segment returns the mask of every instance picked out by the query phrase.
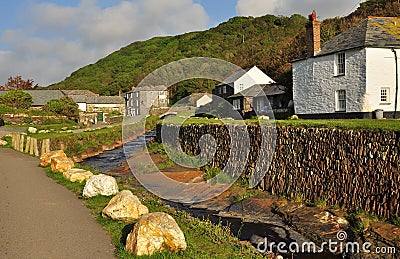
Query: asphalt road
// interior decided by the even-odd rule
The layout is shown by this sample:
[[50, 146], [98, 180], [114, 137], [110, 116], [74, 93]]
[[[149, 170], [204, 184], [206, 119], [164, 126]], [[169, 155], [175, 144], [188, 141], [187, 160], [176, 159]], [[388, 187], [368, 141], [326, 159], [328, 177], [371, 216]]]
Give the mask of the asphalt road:
[[22, 154], [12, 150], [0, 148], [0, 258], [113, 258], [113, 246], [110, 238], [97, 222], [90, 212], [74, 194], [45, 175], [44, 170], [38, 167], [39, 160]]

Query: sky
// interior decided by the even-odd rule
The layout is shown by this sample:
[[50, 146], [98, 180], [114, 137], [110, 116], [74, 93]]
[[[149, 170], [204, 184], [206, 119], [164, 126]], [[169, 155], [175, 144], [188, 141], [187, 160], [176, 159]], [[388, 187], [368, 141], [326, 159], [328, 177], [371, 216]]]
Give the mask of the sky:
[[86, 65], [93, 63], [113, 52], [133, 42], [145, 40], [157, 36], [175, 35], [193, 31], [205, 30], [236, 16], [261, 16], [267, 14], [282, 15], [289, 16], [293, 14], [299, 14], [306, 16], [315, 9], [320, 20], [327, 18], [347, 15], [358, 7], [363, 0], [210, 0], [12, 0], [0, 0], [0, 85], [6, 83], [8, 77], [20, 75], [25, 79], [32, 79], [41, 86], [45, 86], [61, 81], [67, 77], [74, 71]]

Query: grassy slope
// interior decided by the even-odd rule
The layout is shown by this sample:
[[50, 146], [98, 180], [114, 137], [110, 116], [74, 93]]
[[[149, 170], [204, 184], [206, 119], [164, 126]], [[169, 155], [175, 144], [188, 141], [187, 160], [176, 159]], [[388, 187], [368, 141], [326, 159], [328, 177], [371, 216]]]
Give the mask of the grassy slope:
[[[211, 57], [223, 59], [234, 63], [244, 68], [257, 65], [274, 78], [291, 69], [287, 62], [300, 54], [296, 49], [297, 35], [304, 31], [305, 18], [296, 14], [290, 18], [268, 15], [258, 18], [236, 17], [209, 30], [201, 32], [194, 32], [171, 37], [158, 37], [142, 42], [135, 42], [119, 50], [91, 65], [82, 68], [75, 72], [63, 82], [50, 86], [53, 89], [63, 88], [67, 89], [86, 88], [101, 94], [115, 94], [120, 90], [129, 90], [132, 85], [136, 85], [150, 72], [159, 67], [172, 61], [190, 57]], [[202, 82], [200, 90], [209, 90], [214, 85]], [[195, 86], [189, 90], [196, 90]]]

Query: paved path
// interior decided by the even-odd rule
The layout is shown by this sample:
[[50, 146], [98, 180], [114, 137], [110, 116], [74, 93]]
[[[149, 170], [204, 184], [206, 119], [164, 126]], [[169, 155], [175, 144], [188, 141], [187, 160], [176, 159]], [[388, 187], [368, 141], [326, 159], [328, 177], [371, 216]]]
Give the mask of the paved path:
[[43, 169], [38, 167], [39, 160], [16, 152], [10, 149], [0, 149], [0, 258], [113, 258], [113, 248], [110, 238], [97, 222], [90, 212], [73, 193], [46, 176]]

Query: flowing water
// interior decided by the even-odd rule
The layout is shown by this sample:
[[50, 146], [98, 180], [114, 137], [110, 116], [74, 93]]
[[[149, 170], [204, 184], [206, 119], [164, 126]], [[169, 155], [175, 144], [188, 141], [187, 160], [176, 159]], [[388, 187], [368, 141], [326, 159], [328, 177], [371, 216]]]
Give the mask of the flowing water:
[[107, 151], [97, 156], [86, 159], [82, 164], [90, 167], [100, 171], [104, 173], [111, 169], [118, 167], [122, 162], [126, 161], [126, 156], [128, 156], [138, 149], [144, 146], [150, 139], [155, 137], [155, 131], [149, 131], [145, 135], [138, 138], [130, 142], [124, 143], [124, 147], [118, 148], [113, 150]]

